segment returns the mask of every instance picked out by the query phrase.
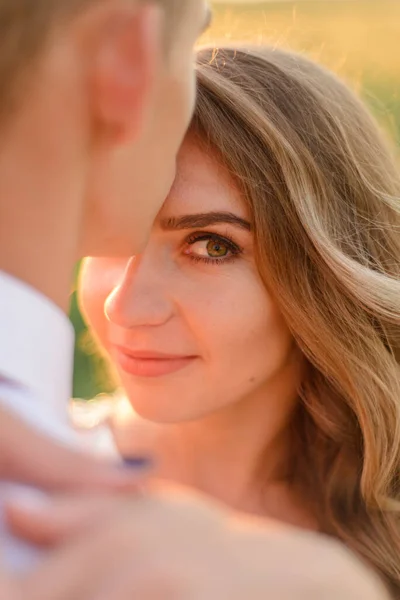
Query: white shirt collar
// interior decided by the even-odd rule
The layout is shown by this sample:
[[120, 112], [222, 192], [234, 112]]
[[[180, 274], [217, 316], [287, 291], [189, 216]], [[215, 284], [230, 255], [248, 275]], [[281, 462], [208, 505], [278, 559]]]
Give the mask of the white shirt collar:
[[65, 314], [47, 298], [23, 282], [1, 271], [0, 272], [0, 376], [31, 391], [37, 400], [52, 412], [65, 412], [67, 402], [71, 396], [74, 337], [73, 327]]

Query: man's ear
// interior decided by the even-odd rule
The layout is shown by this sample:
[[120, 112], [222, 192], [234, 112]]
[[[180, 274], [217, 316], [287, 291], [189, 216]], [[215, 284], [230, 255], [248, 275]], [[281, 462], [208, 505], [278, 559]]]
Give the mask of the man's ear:
[[156, 5], [145, 3], [132, 3], [132, 6], [116, 2], [103, 12], [100, 19], [96, 21], [99, 30], [92, 48], [89, 64], [89, 74], [90, 105], [94, 125], [98, 134], [111, 143], [124, 143], [137, 137], [151, 109], [156, 94], [163, 60], [164, 40], [163, 11]]

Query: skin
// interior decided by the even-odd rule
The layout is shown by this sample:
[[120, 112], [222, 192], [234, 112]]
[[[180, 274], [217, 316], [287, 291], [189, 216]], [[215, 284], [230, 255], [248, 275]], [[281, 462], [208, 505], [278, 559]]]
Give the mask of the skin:
[[245, 598], [279, 600], [309, 600], [314, 597], [323, 600], [389, 600], [388, 595], [374, 576], [338, 543], [327, 538], [270, 522], [227, 512], [219, 505], [179, 488], [174, 489], [174, 495], [157, 488], [142, 498], [87, 497], [79, 500], [66, 497], [53, 500], [52, 504], [29, 511], [15, 507], [10, 517], [12, 527], [52, 551], [36, 571], [25, 578], [8, 580], [8, 598], [29, 598], [33, 600], [107, 600], [151, 599], [190, 600], [241, 600]]
[[[130, 254], [141, 250], [148, 229], [174, 176], [173, 157], [190, 115], [192, 102], [191, 47], [202, 26], [201, 2], [193, 3], [193, 12], [185, 20], [185, 34], [174, 34], [176, 47], [170, 56], [185, 62], [165, 62], [158, 10], [151, 6], [141, 6], [116, 0], [96, 4], [66, 29], [57, 32], [24, 94], [30, 102], [21, 102], [3, 132], [0, 168], [0, 267], [27, 282], [66, 310], [74, 261], [83, 254]], [[26, 598], [45, 600], [113, 598], [198, 598], [246, 596], [257, 583], [259, 594], [276, 593], [276, 563], [267, 575], [263, 568], [264, 582], [256, 578], [243, 536], [227, 525], [231, 516], [189, 496], [182, 506], [175, 492], [141, 499], [126, 499], [108, 489], [109, 509], [96, 494], [90, 501], [94, 519], [87, 519], [88, 502], [75, 492], [86, 472], [73, 471], [80, 456], [33, 435], [16, 419], [4, 450], [7, 461], [7, 476], [43, 485], [47, 476], [49, 488], [75, 489], [72, 503], [70, 496], [47, 502], [43, 509], [9, 506], [9, 526], [29, 540], [51, 539], [51, 550], [38, 569], [23, 578], [0, 572], [0, 595], [10, 600]], [[329, 565], [337, 564], [342, 574], [339, 596], [346, 599], [355, 587], [365, 599], [382, 598], [380, 587], [359, 566], [342, 557], [342, 550], [335, 547], [327, 556]], [[300, 570], [290, 591], [285, 577], [279, 577], [277, 595], [282, 600], [282, 584], [289, 597], [309, 589], [308, 581], [299, 581]], [[289, 535], [288, 543], [295, 555], [302, 555], [305, 548]], [[211, 556], [209, 532], [216, 531], [217, 551]], [[106, 473], [94, 476], [87, 463], [89, 479], [93, 477], [95, 490]], [[59, 523], [67, 502], [71, 510], [69, 520]], [[277, 560], [283, 569], [288, 553], [286, 547]], [[271, 555], [276, 557], [276, 544], [266, 535]], [[15, 449], [22, 438], [26, 453]], [[0, 440], [8, 423], [1, 420]], [[260, 555], [258, 546], [253, 544], [253, 558]], [[186, 557], [184, 570], [176, 568]], [[319, 542], [313, 552], [321, 556]], [[154, 160], [160, 172], [154, 177]], [[35, 458], [40, 458], [38, 471]]]
[[[140, 249], [171, 184], [175, 173], [175, 157], [192, 112], [194, 99], [193, 50], [194, 41], [209, 21], [209, 8], [205, 2], [188, 0], [184, 22], [174, 32], [167, 59], [165, 49], [165, 30], [160, 9], [150, 4], [127, 3], [121, 0], [100, 0], [75, 19], [57, 30], [34, 65], [34, 75], [25, 81], [24, 92], [2, 129], [0, 148], [0, 269], [16, 277], [46, 296], [63, 310], [67, 312], [75, 262], [86, 253], [115, 253]], [[26, 426], [16, 419], [10, 429], [6, 418], [0, 420], [1, 457], [8, 456], [0, 464], [0, 476], [30, 481], [41, 486], [46, 477], [35, 459], [42, 452], [47, 457], [46, 468], [50, 482], [56, 472], [60, 487], [71, 481], [71, 473], [78, 473], [79, 455], [61, 451], [54, 442], [39, 437], [33, 432], [29, 436], [30, 444], [20, 445], [20, 439], [28, 440]], [[158, 177], [153, 177], [150, 156], [159, 160]], [[74, 479], [79, 488], [84, 473]]]
[[[45, 295], [62, 309], [67, 310], [75, 262], [86, 252], [110, 253], [137, 249], [141, 247], [174, 177], [176, 154], [193, 110], [194, 92], [192, 56], [194, 41], [210, 20], [206, 3], [188, 0], [184, 24], [176, 27], [167, 58], [165, 50], [165, 32], [161, 10], [149, 4], [128, 3], [118, 0], [100, 0], [75, 19], [58, 28], [35, 65], [35, 76], [26, 78], [24, 92], [3, 128], [0, 145], [0, 269], [13, 275]], [[8, 457], [0, 463], [0, 476], [41, 484], [56, 474], [61, 487], [74, 480], [78, 486], [82, 483], [84, 473], [71, 479], [72, 472], [78, 474], [77, 464], [83, 457], [62, 450], [53, 442], [32, 434], [15, 418], [11, 428], [6, 417], [0, 420], [1, 457]], [[150, 171], [150, 156], [158, 158], [160, 165], [156, 179]], [[36, 458], [42, 451], [46, 458], [47, 479]], [[30, 440], [30, 444], [20, 445], [20, 439]], [[114, 191], [110, 201], [109, 188]]]
[[[207, 3], [188, 0], [184, 22], [174, 31], [167, 59], [165, 51], [165, 30], [160, 9], [149, 4], [128, 3], [118, 0], [100, 0], [72, 22], [62, 26], [50, 40], [43, 55], [35, 63], [35, 76], [25, 80], [24, 94], [2, 128], [0, 162], [0, 269], [13, 275], [46, 296], [63, 310], [67, 310], [75, 262], [86, 253], [116, 253], [141, 248], [175, 174], [175, 157], [192, 112], [194, 99], [193, 44], [210, 19]], [[78, 468], [85, 460], [80, 454], [67, 452], [52, 441], [38, 436], [16, 418], [10, 427], [7, 413], [0, 421], [1, 457], [0, 476], [45, 485], [67, 487], [74, 482], [79, 487], [84, 483], [86, 474]], [[150, 156], [159, 160], [158, 177], [150, 171]], [[44, 470], [37, 459], [42, 453], [46, 458]], [[93, 460], [92, 468], [96, 473], [103, 470]]]
[[[275, 517], [300, 526], [316, 528], [317, 524], [285, 482], [285, 466], [290, 438], [288, 426], [298, 401], [297, 392], [302, 377], [303, 361], [271, 292], [265, 288], [258, 273], [254, 253], [251, 219], [232, 180], [213, 156], [202, 151], [193, 139], [187, 138], [179, 155], [177, 180], [154, 224], [145, 252], [133, 259], [91, 259], [86, 262], [81, 281], [81, 302], [89, 323], [116, 366], [124, 388], [136, 413], [148, 421], [158, 424], [152, 439], [159, 475], [197, 488], [239, 509]], [[125, 430], [123, 439], [119, 436], [120, 449], [126, 453], [134, 452], [139, 436], [137, 423], [134, 431]], [[182, 362], [138, 357], [148, 356], [149, 352], [191, 358]], [[214, 222], [216, 213], [229, 216], [230, 222]], [[164, 375], [164, 364], [174, 370]], [[261, 481], [259, 474], [260, 460], [263, 464]]]
[[2, 479], [8, 481], [16, 481], [29, 485], [34, 485], [50, 491], [63, 490], [70, 492], [88, 490], [127, 492], [135, 489], [141, 474], [137, 471], [123, 470], [120, 465], [109, 462], [101, 462], [89, 455], [76, 450], [72, 450], [63, 445], [46, 438], [31, 428], [14, 415], [0, 407], [1, 436], [0, 441], [0, 466]]
[[[273, 600], [322, 598], [326, 600], [343, 599], [385, 600], [387, 596], [383, 588], [373, 576], [336, 542], [266, 520], [252, 519], [226, 510], [223, 506], [184, 490], [156, 486], [143, 496], [85, 494], [59, 495], [39, 506], [15, 502], [8, 507], [7, 515], [8, 525], [18, 535], [44, 547], [47, 551], [39, 568], [23, 577], [3, 576], [3, 591], [9, 599], [29, 597], [33, 600], [105, 599], [124, 600], [134, 597], [138, 600], [161, 599], [204, 600], [214, 598], [237, 600], [247, 597]], [[262, 324], [281, 339], [279, 347], [292, 346], [285, 328], [271, 302], [269, 314]], [[191, 395], [189, 408], [184, 411], [186, 421], [190, 413], [199, 412], [195, 395]], [[270, 362], [268, 371], [271, 382], [279, 369], [275, 362]], [[218, 401], [218, 414], [230, 412], [226, 403]], [[174, 404], [175, 418], [182, 414], [182, 406]], [[159, 411], [160, 403], [154, 399], [150, 410]], [[253, 292], [262, 295], [258, 282], [254, 283]], [[288, 393], [286, 410], [289, 414], [292, 401]], [[287, 363], [282, 352], [282, 366]]]
[[[176, 153], [191, 116], [194, 101], [193, 44], [210, 19], [206, 2], [188, 0], [184, 22], [174, 31], [167, 59], [162, 9], [148, 4], [127, 3], [121, 0], [100, 0], [71, 22], [62, 25], [49, 40], [44, 52], [33, 64], [34, 74], [24, 81], [23, 92], [2, 128], [0, 160], [0, 268], [25, 282], [46, 296], [63, 310], [67, 310], [75, 261], [86, 253], [116, 253], [139, 250], [174, 178]], [[54, 490], [106, 489], [111, 492], [136, 488], [138, 476], [63, 447], [31, 430], [19, 419], [0, 408], [0, 477]], [[158, 178], [150, 168], [150, 157], [159, 161]], [[111, 202], [108, 192], [111, 188], [113, 193]], [[139, 200], [132, 204], [132, 195]]]
[[[28, 283], [66, 311], [75, 261], [85, 255], [130, 254], [139, 250], [144, 244], [153, 221], [173, 181], [176, 155], [192, 113], [194, 99], [193, 44], [208, 22], [207, 6], [204, 1], [187, 0], [186, 18], [174, 32], [168, 57], [165, 50], [165, 33], [161, 9], [148, 3], [127, 3], [122, 0], [99, 0], [72, 21], [64, 24], [58, 29], [35, 66], [35, 76], [27, 78], [23, 98], [29, 97], [29, 103], [21, 99], [2, 132], [0, 160], [0, 268]], [[153, 160], [157, 165], [157, 177], [154, 176]]]

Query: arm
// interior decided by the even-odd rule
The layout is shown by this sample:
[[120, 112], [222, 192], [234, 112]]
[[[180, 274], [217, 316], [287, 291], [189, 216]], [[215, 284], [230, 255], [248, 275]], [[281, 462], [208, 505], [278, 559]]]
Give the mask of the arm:
[[376, 577], [340, 544], [320, 535], [305, 532], [268, 521], [251, 519], [230, 512], [212, 502], [177, 488], [161, 488], [146, 496], [120, 499], [102, 498], [100, 509], [96, 498], [84, 498], [71, 507], [69, 499], [59, 498], [49, 509], [28, 514], [15, 507], [11, 510], [10, 518], [20, 534], [25, 530], [27, 536], [33, 522], [35, 531], [42, 529], [46, 545], [52, 549], [46, 562], [26, 580], [18, 582], [23, 597], [29, 591], [30, 600], [107, 600], [155, 599], [190, 600], [308, 600], [315, 598], [323, 600], [388, 600], [388, 595]]

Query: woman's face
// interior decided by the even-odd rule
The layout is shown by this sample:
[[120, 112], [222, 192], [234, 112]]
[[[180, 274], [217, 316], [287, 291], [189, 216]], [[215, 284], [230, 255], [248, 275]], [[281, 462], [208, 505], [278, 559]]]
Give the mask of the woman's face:
[[293, 340], [274, 300], [261, 281], [255, 262], [251, 219], [230, 177], [211, 155], [202, 151], [193, 140], [187, 139], [179, 155], [177, 180], [154, 225], [148, 244], [142, 255], [129, 259], [87, 259], [81, 281], [81, 302], [88, 321], [114, 362], [134, 409], [143, 417], [159, 422], [179, 422], [197, 419], [262, 394], [268, 399], [268, 388], [283, 378], [295, 390], [299, 383], [292, 371]]

